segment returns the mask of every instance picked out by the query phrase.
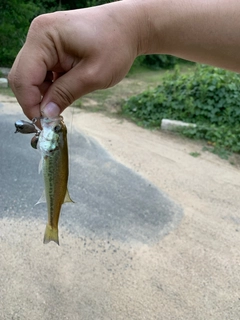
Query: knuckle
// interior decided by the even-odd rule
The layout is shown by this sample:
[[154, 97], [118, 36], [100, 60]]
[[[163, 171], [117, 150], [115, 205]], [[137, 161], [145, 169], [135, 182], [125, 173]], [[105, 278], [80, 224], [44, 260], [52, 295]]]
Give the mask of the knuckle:
[[62, 104], [65, 108], [66, 107], [70, 105], [74, 102], [75, 98], [71, 91], [67, 88], [63, 88], [59, 86], [56, 86], [55, 89], [55, 93], [58, 98], [61, 102], [61, 106]]
[[31, 23], [30, 30], [38, 32], [43, 28], [48, 28], [49, 24], [51, 23], [50, 14], [43, 14], [36, 17], [35, 17]]
[[34, 18], [31, 23], [29, 30], [28, 35], [37, 36], [35, 35], [39, 36], [39, 34], [48, 33], [50, 33], [50, 31], [57, 27], [55, 26], [58, 22], [59, 21], [58, 12], [54, 12], [56, 13], [52, 13], [42, 14]]
[[97, 67], [93, 68], [94, 67], [90, 67], [85, 70], [84, 77], [83, 81], [85, 86], [90, 87], [88, 88], [92, 90], [103, 89], [107, 87], [107, 85], [106, 77], [105, 73]]
[[34, 31], [38, 32], [44, 27], [45, 23], [45, 15], [41, 15], [36, 17], [32, 20], [30, 27], [29, 32], [36, 32]]

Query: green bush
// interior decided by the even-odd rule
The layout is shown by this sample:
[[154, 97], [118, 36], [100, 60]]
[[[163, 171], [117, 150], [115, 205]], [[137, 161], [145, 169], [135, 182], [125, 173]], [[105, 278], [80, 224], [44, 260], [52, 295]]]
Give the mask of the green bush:
[[136, 58], [132, 67], [131, 68], [130, 73], [136, 69], [140, 66], [146, 67], [150, 69], [156, 70], [163, 69], [173, 69], [177, 64], [182, 63], [189, 63], [193, 64], [193, 63], [178, 58], [173, 56], [167, 55], [141, 55]]
[[172, 74], [168, 73], [164, 77], [161, 85], [154, 89], [146, 91], [136, 96], [130, 98], [123, 106], [123, 113], [141, 125], [148, 127], [159, 127], [162, 119], [165, 118], [184, 121], [197, 124], [197, 128], [183, 131], [185, 134], [192, 137], [203, 138], [213, 142], [217, 146], [222, 146], [234, 152], [240, 152], [240, 145], [237, 141], [239, 136], [240, 110], [239, 104], [240, 98], [240, 76], [235, 73], [220, 69], [202, 65], [198, 65], [194, 73], [188, 74], [181, 74], [177, 68]]

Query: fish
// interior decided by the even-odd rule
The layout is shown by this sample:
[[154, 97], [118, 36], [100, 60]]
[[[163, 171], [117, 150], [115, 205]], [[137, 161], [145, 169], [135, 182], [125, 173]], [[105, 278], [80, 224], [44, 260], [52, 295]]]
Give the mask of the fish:
[[45, 189], [42, 196], [36, 204], [46, 201], [48, 210], [48, 220], [44, 235], [43, 243], [46, 244], [53, 241], [59, 245], [58, 225], [62, 204], [66, 202], [73, 202], [68, 191], [68, 177], [69, 173], [68, 162], [68, 152], [67, 133], [67, 129], [62, 116], [50, 119], [44, 117], [40, 118], [42, 130], [38, 138], [37, 147], [41, 153], [41, 159], [39, 169], [43, 173]]

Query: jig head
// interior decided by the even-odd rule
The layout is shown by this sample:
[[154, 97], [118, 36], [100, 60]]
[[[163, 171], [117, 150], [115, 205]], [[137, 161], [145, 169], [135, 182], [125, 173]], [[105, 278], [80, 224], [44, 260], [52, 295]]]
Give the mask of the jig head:
[[36, 133], [34, 136], [33, 138], [32, 136], [31, 143], [32, 148], [37, 149], [37, 146], [39, 138], [39, 133]]
[[15, 123], [16, 130], [15, 133], [19, 132], [23, 134], [38, 133], [39, 130], [36, 127], [33, 122], [31, 123], [24, 120], [17, 120]]
[[31, 123], [24, 120], [18, 120], [15, 122], [15, 126], [16, 130], [15, 133], [19, 132], [23, 134], [28, 134], [35, 133], [34, 137], [31, 140], [31, 146], [36, 149], [37, 149], [37, 145], [40, 133], [41, 133], [41, 130], [38, 129], [35, 124], [38, 119], [39, 118], [33, 118]]

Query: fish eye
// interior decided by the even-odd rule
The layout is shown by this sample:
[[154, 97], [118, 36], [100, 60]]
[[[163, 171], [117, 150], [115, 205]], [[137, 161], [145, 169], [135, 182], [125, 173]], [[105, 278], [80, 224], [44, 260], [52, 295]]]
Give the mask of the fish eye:
[[59, 123], [58, 126], [57, 124], [54, 128], [54, 131], [57, 133], [61, 131], [62, 127]]

